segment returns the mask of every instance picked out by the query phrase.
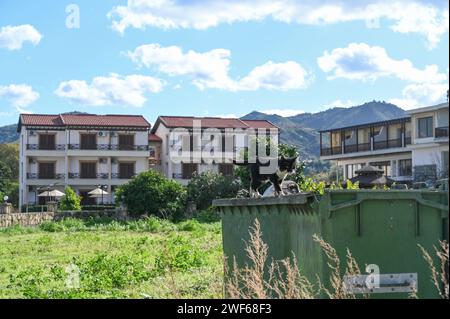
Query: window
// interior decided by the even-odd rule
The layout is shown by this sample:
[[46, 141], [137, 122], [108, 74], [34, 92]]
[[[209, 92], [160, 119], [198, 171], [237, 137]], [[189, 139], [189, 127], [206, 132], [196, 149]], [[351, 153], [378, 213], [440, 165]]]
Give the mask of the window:
[[134, 146], [134, 135], [128, 134], [124, 135], [119, 135], [119, 149], [122, 150], [132, 150]]
[[54, 150], [55, 148], [55, 134], [39, 134], [39, 149], [44, 150]]
[[135, 163], [119, 163], [119, 178], [124, 179], [128, 179], [132, 178], [135, 174]]
[[198, 171], [198, 164], [192, 163], [183, 163], [182, 166], [182, 178], [185, 179], [189, 179], [192, 177], [193, 173]]
[[365, 166], [365, 164], [363, 163], [359, 164], [349, 164], [345, 166], [347, 177], [349, 179], [357, 176], [356, 171], [357, 170], [358, 170]]
[[80, 149], [87, 150], [93, 150], [97, 149], [97, 147], [96, 134], [80, 134]]
[[56, 174], [55, 171], [55, 163], [39, 163], [39, 174], [38, 174], [40, 179], [54, 179]]
[[432, 137], [433, 135], [433, 117], [426, 117], [422, 118], [419, 118], [418, 121], [418, 138], [423, 138]]
[[219, 173], [220, 173], [225, 176], [233, 176], [233, 171], [234, 165], [232, 164], [228, 164], [220, 163], [218, 166]]
[[403, 160], [399, 160], [399, 176], [412, 176], [412, 160], [410, 159], [407, 159]]
[[373, 162], [369, 163], [369, 165], [374, 166], [378, 168], [383, 170], [384, 171], [384, 175], [388, 176], [392, 176], [391, 173], [391, 168], [390, 161], [383, 161], [379, 162]]
[[96, 178], [97, 174], [96, 173], [97, 169], [96, 168], [97, 163], [95, 162], [81, 162], [80, 165], [80, 178]]

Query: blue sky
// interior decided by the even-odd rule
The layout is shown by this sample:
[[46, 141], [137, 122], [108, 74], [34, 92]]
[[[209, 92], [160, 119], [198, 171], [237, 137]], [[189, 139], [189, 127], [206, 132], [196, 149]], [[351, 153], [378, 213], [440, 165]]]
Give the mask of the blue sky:
[[[107, 1], [50, 1], [0, 0], [0, 125], [16, 123], [20, 112], [57, 113], [76, 110], [101, 114], [142, 114], [152, 122], [160, 115], [240, 116], [255, 110], [286, 115], [304, 112], [317, 112], [333, 106], [347, 107], [373, 100], [391, 101], [406, 109], [445, 101], [448, 84], [448, 65], [449, 49], [447, 1], [338, 1], [248, 0], [180, 1], [173, 0]], [[79, 8], [79, 28], [67, 28], [66, 21], [76, 25]]]

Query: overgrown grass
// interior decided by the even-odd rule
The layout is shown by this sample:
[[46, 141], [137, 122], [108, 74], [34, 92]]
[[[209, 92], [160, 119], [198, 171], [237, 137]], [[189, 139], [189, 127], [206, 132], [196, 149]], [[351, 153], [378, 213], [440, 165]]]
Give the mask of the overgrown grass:
[[[220, 223], [203, 223], [193, 220], [176, 223], [152, 217], [140, 220], [124, 222], [119, 222], [107, 219], [82, 221], [70, 218], [55, 222], [46, 222], [35, 228], [28, 228], [16, 226], [0, 230], [0, 298], [187, 298], [218, 298], [222, 296], [223, 261], [222, 256]], [[79, 271], [79, 276], [72, 277], [74, 269]]]

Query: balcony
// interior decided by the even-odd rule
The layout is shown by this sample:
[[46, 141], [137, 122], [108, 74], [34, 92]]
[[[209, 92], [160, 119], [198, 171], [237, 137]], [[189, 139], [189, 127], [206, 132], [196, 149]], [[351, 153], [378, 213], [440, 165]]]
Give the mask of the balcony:
[[342, 154], [342, 147], [340, 146], [336, 146], [338, 147], [326, 148], [322, 148], [321, 151], [321, 156], [328, 156], [333, 155]]
[[173, 179], [183, 179], [183, 174], [181, 173], [173, 173], [172, 176]]
[[42, 179], [48, 179], [52, 180], [55, 179], [60, 180], [65, 178], [65, 174], [45, 174], [31, 173], [27, 173], [27, 179], [35, 180]]
[[404, 145], [401, 138], [392, 139], [388, 140], [376, 141], [373, 142], [373, 149], [370, 143], [363, 143], [344, 145], [344, 147], [340, 146], [335, 146], [331, 148], [329, 147], [322, 147], [320, 154], [322, 156], [329, 156], [336, 155], [349, 154], [361, 152], [375, 151], [379, 150], [399, 148], [404, 147], [407, 145], [411, 144], [411, 139], [412, 138], [408, 137], [404, 139]]
[[150, 146], [146, 145], [128, 145], [106, 144], [101, 144], [87, 145], [73, 144], [69, 144], [69, 150], [90, 150], [111, 151], [148, 151]]
[[110, 174], [106, 173], [86, 174], [74, 173], [69, 173], [69, 179], [108, 179]]
[[439, 127], [435, 128], [435, 138], [444, 138], [449, 136], [449, 127], [447, 126], [445, 127]]
[[64, 151], [66, 148], [65, 144], [26, 144], [26, 149], [29, 150], [51, 150]]

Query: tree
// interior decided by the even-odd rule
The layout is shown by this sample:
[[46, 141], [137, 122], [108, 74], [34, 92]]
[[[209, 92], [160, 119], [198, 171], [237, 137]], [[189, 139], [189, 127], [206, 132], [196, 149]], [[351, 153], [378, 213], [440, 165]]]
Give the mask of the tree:
[[225, 176], [221, 174], [209, 171], [199, 174], [194, 173], [187, 186], [187, 197], [188, 201], [196, 204], [197, 209], [203, 210], [207, 209], [211, 206], [214, 199], [227, 198], [232, 198], [236, 196], [241, 187], [240, 183], [231, 176]]
[[10, 168], [7, 164], [0, 160], [0, 191], [6, 188], [9, 183], [11, 182], [12, 178], [12, 173]]
[[186, 188], [176, 181], [168, 179], [164, 176], [156, 171], [151, 170], [140, 174], [127, 183], [119, 187], [115, 193], [116, 203], [123, 203], [127, 208], [131, 216], [140, 216], [146, 214], [159, 215], [163, 217], [177, 218], [179, 213], [185, 208], [186, 200]]
[[59, 207], [60, 210], [65, 211], [80, 211], [81, 209], [81, 197], [77, 195], [73, 189], [71, 187], [67, 186], [65, 189], [65, 196], [61, 199]]
[[4, 163], [8, 167], [11, 172], [11, 178], [13, 179], [17, 179], [19, 175], [19, 148], [18, 144], [0, 144], [0, 161]]

